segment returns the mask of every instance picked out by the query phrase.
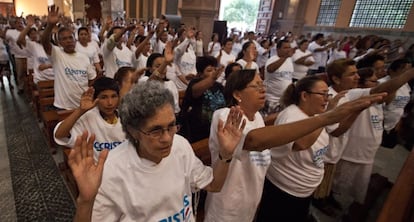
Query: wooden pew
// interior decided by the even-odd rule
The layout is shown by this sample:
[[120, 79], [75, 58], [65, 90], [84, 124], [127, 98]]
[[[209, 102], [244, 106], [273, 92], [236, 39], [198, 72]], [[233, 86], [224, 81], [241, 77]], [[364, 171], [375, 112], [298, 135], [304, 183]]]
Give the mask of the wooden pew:
[[193, 149], [196, 156], [206, 165], [211, 165], [211, 156], [208, 143], [209, 138], [206, 138], [199, 141], [192, 143], [191, 145]]
[[38, 107], [40, 114], [41, 120], [44, 126], [44, 132], [48, 140], [49, 146], [51, 149], [52, 153], [57, 152], [53, 149], [56, 147], [53, 137], [53, 130], [58, 121], [58, 115], [53, 105], [54, 99], [54, 80], [49, 80], [47, 81], [38, 81], [38, 91], [39, 107]]

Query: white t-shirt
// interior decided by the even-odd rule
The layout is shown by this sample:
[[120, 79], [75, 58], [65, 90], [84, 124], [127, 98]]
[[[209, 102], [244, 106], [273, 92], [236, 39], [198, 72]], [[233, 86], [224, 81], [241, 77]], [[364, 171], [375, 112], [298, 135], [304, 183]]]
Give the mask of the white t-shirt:
[[[244, 59], [240, 59], [236, 61], [237, 63], [241, 65], [243, 69], [247, 69], [246, 67], [247, 63]], [[248, 69], [255, 69], [258, 74], [259, 72], [259, 68], [256, 62], [253, 61], [250, 68]]]
[[202, 40], [196, 40], [196, 51], [195, 49], [196, 56], [198, 56], [199, 57], [204, 55], [203, 42]]
[[[299, 49], [296, 49], [294, 54], [292, 56], [293, 65], [294, 71], [292, 75], [292, 77], [299, 80], [300, 79], [301, 79], [307, 75], [307, 72], [309, 68], [309, 66], [307, 66], [300, 64], [294, 63], [298, 60], [307, 55], [312, 54], [309, 50], [307, 50], [304, 52]], [[308, 56], [305, 61], [314, 61], [314, 60], [313, 56]]]
[[127, 139], [122, 129], [121, 122], [119, 118], [116, 124], [110, 124], [105, 121], [99, 113], [99, 109], [95, 107], [84, 114], [77, 120], [70, 131], [70, 138], [65, 138], [59, 139], [55, 137], [56, 131], [62, 122], [58, 123], [54, 131], [54, 138], [57, 144], [68, 147], [72, 148], [74, 147], [77, 136], [81, 136], [85, 130], [96, 135], [95, 140], [93, 146], [94, 154], [94, 158], [97, 162], [100, 152], [104, 149], [108, 149], [111, 150], [115, 148]]
[[164, 87], [169, 90], [172, 94], [174, 99], [174, 113], [176, 113], [176, 114], [180, 112], [179, 101], [179, 96], [177, 88], [174, 82], [170, 80], [171, 81], [164, 81]]
[[[20, 48], [17, 44], [17, 41], [21, 32], [15, 29], [9, 29], [6, 31], [6, 35], [5, 38], [8, 42], [10, 47], [10, 51], [15, 57], [16, 58], [27, 58], [28, 54], [27, 48], [25, 47]], [[27, 38], [26, 36], [26, 41], [31, 41]]]
[[[221, 44], [218, 42], [209, 42], [208, 44], [207, 51], [210, 52], [211, 48], [212, 46], [213, 48], [212, 50], [211, 53], [209, 53], [210, 56], [214, 56], [218, 54], [221, 48]], [[214, 47], [213, 45], [214, 43]]]
[[328, 57], [328, 53], [325, 51], [327, 50], [323, 51], [315, 52], [315, 48], [316, 49], [324, 47], [318, 44], [314, 41], [313, 41], [309, 44], [308, 49], [309, 51], [313, 53], [313, 56], [315, 60], [315, 62], [311, 67], [310, 65], [310, 69], [317, 70], [319, 66], [320, 67], [325, 67]]
[[[329, 148], [326, 153], [324, 157], [325, 162], [335, 164], [339, 161], [344, 151], [345, 146], [350, 138], [349, 134], [349, 130], [338, 137], [330, 136], [329, 141]], [[344, 97], [343, 97], [338, 101], [338, 105], [351, 101], [355, 100], [363, 96], [366, 96], [370, 94], [370, 89], [364, 89], [359, 88], [355, 89], [352, 89], [347, 92]], [[328, 133], [331, 133], [337, 129], [339, 125], [337, 124], [326, 126]], [[333, 96], [337, 96], [337, 92], [331, 87], [329, 87], [329, 91]]]
[[[410, 100], [410, 94], [411, 90], [410, 86], [406, 83], [396, 91], [396, 94], [392, 102], [385, 106], [384, 107], [384, 130], [389, 131], [393, 129], [399, 121], [402, 116], [404, 112], [404, 108], [408, 103]], [[387, 76], [379, 80], [380, 82], [384, 82], [389, 80], [391, 78]]]
[[[219, 62], [221, 66], [227, 67], [228, 64], [235, 62], [236, 57], [232, 54], [231, 53], [229, 54], [227, 53], [223, 50], [221, 50], [222, 54]], [[223, 84], [223, 83], [225, 80], [225, 75], [224, 70], [220, 75], [216, 81]], [[216, 56], [215, 54], [216, 59], [218, 57], [219, 53]]]
[[242, 44], [239, 42], [233, 42], [233, 45], [231, 54], [233, 54], [237, 59], [238, 54], [242, 51]]
[[52, 80], [54, 80], [55, 75], [54, 74], [53, 68], [44, 69], [43, 71], [39, 70], [39, 66], [42, 64], [51, 64], [51, 62], [44, 49], [42, 45], [37, 42], [31, 41], [26, 41], [26, 46], [27, 48], [31, 53], [33, 60], [33, 81], [36, 85], [39, 81]]
[[265, 68], [264, 83], [267, 87], [266, 94], [266, 100], [273, 102], [279, 102], [280, 98], [285, 90], [292, 82], [292, 76], [294, 71], [293, 66], [292, 58], [290, 57], [285, 60], [285, 61], [278, 69], [271, 73], [267, 71], [267, 67], [272, 63], [280, 59], [276, 54], [270, 58], [267, 62]]
[[146, 64], [148, 59], [148, 57], [141, 53], [136, 61], [135, 61], [137, 69], [138, 70], [145, 68], [146, 68]]
[[[187, 76], [188, 74], [192, 74], [196, 75], [197, 74], [196, 65], [196, 57], [192, 44], [192, 40], [191, 40], [187, 38], [182, 42], [178, 45], [178, 46], [174, 48], [174, 63], [176, 64], [179, 71], [182, 75]], [[195, 40], [194, 43], [195, 45]]]
[[113, 35], [109, 38], [105, 39], [102, 50], [103, 52], [103, 56], [105, 71], [105, 76], [110, 77], [108, 78], [113, 78], [117, 70], [121, 67], [129, 66], [132, 67], [133, 65], [133, 61], [135, 60], [135, 56], [133, 52], [124, 44], [122, 44], [122, 49], [119, 49], [116, 45], [115, 41], [114, 40], [114, 35]]
[[55, 74], [54, 91], [54, 106], [63, 109], [71, 110], [76, 108], [79, 106], [82, 93], [88, 89], [88, 81], [94, 79], [96, 76], [96, 71], [89, 62], [89, 58], [85, 54], [76, 52], [71, 54], [66, 53], [60, 48], [56, 46], [52, 46], [52, 50], [50, 58], [53, 65], [53, 69]]
[[167, 79], [168, 79], [175, 83], [177, 90], [181, 91], [182, 90], [186, 90], [187, 86], [186, 84], [181, 81], [178, 77], [178, 76], [182, 75], [179, 71], [175, 63], [172, 63], [166, 67], [166, 75]]
[[85, 47], [81, 44], [78, 42], [76, 42], [76, 45], [75, 50], [78, 52], [86, 54], [90, 60], [90, 63], [93, 64], [98, 63], [100, 62], [99, 55], [99, 48], [97, 48], [93, 45], [89, 43], [88, 43], [86, 47]]
[[[271, 160], [270, 152], [268, 149], [261, 152], [243, 150], [244, 138], [239, 143], [233, 155], [233, 158], [230, 164], [227, 177], [221, 192], [215, 193], [208, 193], [205, 208], [205, 222], [210, 221], [224, 221], [228, 222], [249, 221], [253, 221], [255, 213], [261, 198], [265, 176]], [[219, 145], [217, 135], [217, 127], [219, 119], [225, 121], [229, 112], [230, 108], [223, 108], [215, 111], [213, 115], [209, 140], [209, 146], [211, 154], [212, 164], [218, 161], [219, 149]], [[250, 131], [254, 129], [264, 127], [264, 120], [257, 111], [253, 121], [249, 121], [246, 117], [242, 117], [246, 120], [246, 126], [243, 132], [243, 137]]]
[[349, 130], [349, 139], [344, 149], [341, 159], [351, 162], [363, 164], [372, 164], [374, 161], [376, 152], [378, 149], [381, 143], [383, 131], [383, 104], [373, 104], [368, 108], [361, 112]]
[[270, 52], [270, 50], [266, 52], [266, 49], [260, 46], [257, 50], [258, 52], [257, 60], [256, 60], [259, 67], [259, 68], [264, 67], [267, 61], [270, 57], [269, 58]]
[[[297, 197], [309, 197], [314, 191], [323, 179], [324, 169], [324, 165], [323, 156], [328, 149], [329, 137], [327, 133], [324, 129], [311, 147], [305, 150], [299, 151], [293, 151], [283, 158], [273, 158], [273, 154], [271, 165], [267, 173], [266, 178], [283, 191]], [[281, 115], [283, 120], [279, 121], [276, 125], [292, 122], [309, 118], [309, 116], [304, 113], [295, 105], [290, 105], [278, 115], [277, 121]], [[283, 146], [283, 149], [292, 149], [294, 143], [290, 143]], [[272, 152], [276, 149], [272, 148]]]
[[154, 53], [158, 53], [163, 54], [164, 48], [165, 50], [166, 43], [165, 43], [160, 40], [158, 40], [154, 46]]
[[330, 50], [328, 62], [327, 60], [327, 64], [329, 64], [336, 60], [340, 59], [344, 59], [347, 58], [346, 52], [342, 50], [339, 51], [336, 49], [332, 50]]
[[146, 159], [139, 157], [136, 148], [128, 141], [124, 142], [116, 149], [110, 152], [106, 161], [101, 185], [95, 200], [93, 208], [92, 221], [134, 221], [138, 222], [159, 221], [165, 222], [172, 221], [187, 221], [194, 222], [192, 206], [192, 196], [191, 192], [206, 186], [213, 180], [212, 168], [203, 165], [201, 161], [195, 156], [191, 146], [186, 139], [179, 135], [175, 135], [172, 143], [171, 153], [158, 164], [156, 164]]

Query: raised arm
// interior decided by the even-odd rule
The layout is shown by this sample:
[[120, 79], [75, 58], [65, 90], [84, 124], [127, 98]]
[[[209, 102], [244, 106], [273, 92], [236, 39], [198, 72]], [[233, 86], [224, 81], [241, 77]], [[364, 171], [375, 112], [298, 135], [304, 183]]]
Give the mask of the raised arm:
[[93, 156], [93, 144], [96, 137], [92, 134], [88, 140], [88, 132], [86, 132], [77, 138], [75, 145], [69, 154], [68, 163], [71, 169], [79, 191], [79, 195], [76, 200], [77, 207], [74, 219], [74, 222], [87, 222], [91, 221], [93, 206], [99, 188], [102, 181], [103, 169], [109, 150], [105, 148], [99, 155], [98, 163], [96, 165]]
[[135, 58], [138, 58], [141, 53], [142, 53], [143, 49], [148, 43], [153, 36], [154, 32], [155, 31], [150, 31], [143, 41], [136, 47], [135, 56]]
[[203, 189], [212, 192], [219, 192], [224, 184], [228, 171], [230, 161], [231, 163], [233, 153], [241, 139], [243, 130], [245, 126], [246, 122], [245, 120], [242, 121], [243, 114], [242, 110], [238, 107], [232, 107], [229, 112], [225, 125], [220, 119], [218, 125], [217, 135], [219, 142], [219, 158], [220, 160], [215, 163], [213, 167], [213, 174], [214, 178], [212, 182]]
[[52, 6], [48, 6], [48, 10], [47, 25], [41, 37], [41, 42], [45, 51], [47, 55], [51, 55], [52, 50], [51, 37], [52, 32], [53, 28], [54, 28], [59, 20], [59, 7], [58, 7], [54, 5], [50, 5]]
[[[112, 22], [112, 18], [111, 16], [107, 16], [107, 17], [104, 24], [101, 29], [99, 33], [98, 37], [101, 43], [103, 43], [105, 38], [104, 35], [105, 31], [110, 30], [108, 29], [112, 26], [113, 20]], [[103, 21], [103, 18], [102, 19]]]
[[[385, 82], [378, 85], [370, 90], [371, 95], [372, 94], [385, 92], [388, 93], [388, 97], [392, 97], [393, 96], [395, 91], [396, 91], [402, 86], [410, 80], [414, 78], [414, 68], [411, 68], [407, 70], [402, 74]], [[384, 100], [388, 100], [387, 96]]]
[[110, 37], [109, 36], [110, 40], [104, 47], [108, 47], [106, 48], [111, 51], [115, 48], [117, 44], [121, 39], [124, 34], [128, 31], [130, 31], [134, 29], [135, 27], [135, 25], [131, 25], [125, 28], [121, 28], [121, 31], [114, 34]]
[[17, 44], [21, 47], [26, 47], [26, 36], [29, 31], [33, 25], [34, 23], [34, 17], [32, 15], [28, 15], [30, 16], [27, 16], [26, 21], [27, 24], [23, 31], [20, 34], [17, 40]]
[[67, 138], [71, 136], [70, 133], [71, 130], [79, 118], [89, 110], [96, 106], [98, 99], [94, 100], [93, 99], [94, 90], [91, 86], [89, 89], [82, 94], [79, 108], [76, 109], [66, 118], [62, 122], [58, 127], [55, 132], [55, 137], [60, 139], [61, 138]]
[[245, 150], [260, 151], [289, 143], [307, 135], [319, 128], [339, 122], [343, 117], [355, 112], [359, 112], [368, 107], [373, 103], [380, 101], [386, 96], [386, 92], [382, 94], [375, 94], [352, 101], [343, 104], [330, 111], [328, 111], [320, 115], [309, 118], [299, 121], [281, 125], [273, 126], [268, 126], [252, 130], [247, 135], [243, 146]]
[[217, 79], [223, 71], [224, 67], [219, 67], [221, 68], [216, 69], [213, 73], [209, 75], [204, 77], [203, 79], [196, 83], [192, 85], [192, 94], [193, 98], [197, 98], [203, 95], [204, 92], [208, 89], [213, 86]]
[[168, 41], [165, 46], [164, 55], [164, 60], [162, 64], [152, 72], [152, 75], [148, 78], [151, 80], [160, 80], [160, 81], [164, 80], [165, 76], [165, 70], [168, 65], [173, 61], [174, 57], [174, 53], [172, 47], [172, 42]]

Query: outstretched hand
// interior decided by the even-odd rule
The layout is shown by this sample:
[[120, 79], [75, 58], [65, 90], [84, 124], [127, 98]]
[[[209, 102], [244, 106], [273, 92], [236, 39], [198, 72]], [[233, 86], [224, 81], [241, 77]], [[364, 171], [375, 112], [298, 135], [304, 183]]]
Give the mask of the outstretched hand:
[[48, 6], [48, 12], [47, 23], [54, 24], [58, 23], [59, 21], [59, 7], [58, 7], [55, 5], [50, 5], [52, 6]]
[[78, 136], [75, 144], [74, 148], [70, 151], [68, 159], [68, 163], [71, 169], [79, 190], [79, 194], [78, 199], [79, 202], [93, 202], [96, 196], [102, 180], [103, 169], [109, 150], [105, 149], [100, 153], [99, 159], [97, 165], [95, 162], [93, 156], [93, 144], [96, 137], [92, 134], [88, 140], [88, 132], [84, 132], [82, 136]]
[[98, 98], [94, 100], [93, 95], [94, 97], [94, 91], [95, 91], [93, 87], [89, 87], [81, 96], [80, 106], [80, 110], [84, 112], [85, 112], [91, 109], [97, 105], [98, 99]]
[[345, 94], [349, 91], [347, 90], [343, 90], [333, 97], [334, 98], [329, 99], [329, 102], [326, 110], [330, 110], [336, 107], [337, 107], [339, 100], [345, 96]]
[[32, 27], [34, 25], [35, 21], [35, 19], [33, 15], [28, 15], [26, 18], [26, 26], [28, 27]]
[[173, 43], [171, 41], [167, 41], [165, 46], [164, 53], [165, 62], [170, 63], [174, 60], [174, 58]]
[[217, 135], [220, 147], [220, 155], [225, 159], [230, 159], [233, 153], [241, 139], [242, 135], [246, 122], [243, 118], [243, 111], [238, 107], [231, 107], [230, 111], [227, 117], [225, 125], [222, 120], [219, 120], [218, 125]]
[[372, 94], [368, 96], [365, 96], [360, 98], [340, 105], [333, 109], [333, 110], [326, 112], [326, 117], [328, 117], [328, 122], [331, 124], [336, 123], [342, 120], [344, 117], [350, 115], [348, 114], [356, 113], [360, 112], [375, 103], [380, 102], [387, 96], [387, 93], [379, 93], [375, 94]]

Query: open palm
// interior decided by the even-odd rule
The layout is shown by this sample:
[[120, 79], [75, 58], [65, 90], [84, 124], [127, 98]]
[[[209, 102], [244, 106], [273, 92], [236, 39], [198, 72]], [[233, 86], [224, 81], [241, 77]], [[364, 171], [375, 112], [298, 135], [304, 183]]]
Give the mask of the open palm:
[[51, 24], [55, 24], [58, 23], [59, 19], [59, 7], [55, 6], [56, 5], [52, 5], [48, 7], [48, 13], [47, 22]]
[[83, 93], [81, 97], [80, 105], [80, 109], [83, 111], [87, 111], [91, 109], [96, 106], [98, 99], [95, 99], [94, 101], [93, 94], [94, 96], [94, 91], [93, 87], [89, 87], [88, 90]]
[[102, 180], [103, 168], [108, 154], [108, 150], [104, 149], [100, 154], [99, 159], [96, 165], [93, 156], [93, 144], [96, 137], [92, 134], [88, 141], [88, 133], [84, 131], [83, 135], [78, 137], [76, 141], [75, 146], [71, 151], [68, 158], [68, 163], [71, 169], [79, 190], [79, 199], [83, 201], [93, 201], [96, 196]]
[[243, 111], [238, 107], [231, 107], [230, 111], [227, 117], [226, 123], [225, 124], [219, 119], [217, 134], [218, 139], [220, 147], [220, 152], [222, 156], [228, 157], [232, 156], [233, 153], [236, 148], [238, 143], [239, 143], [242, 136], [242, 133], [247, 122], [243, 118]]

